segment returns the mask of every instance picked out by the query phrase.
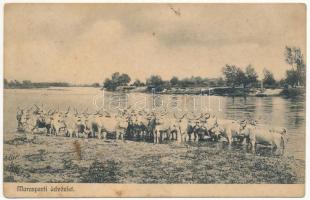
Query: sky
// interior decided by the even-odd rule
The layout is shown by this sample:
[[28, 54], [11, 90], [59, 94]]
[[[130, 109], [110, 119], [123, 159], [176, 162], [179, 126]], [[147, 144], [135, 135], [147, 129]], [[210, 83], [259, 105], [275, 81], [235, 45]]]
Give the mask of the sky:
[[115, 72], [128, 73], [132, 80], [139, 79], [143, 81], [151, 75], [159, 75], [164, 79], [170, 79], [173, 75], [181, 78], [193, 76], [197, 76], [213, 78], [222, 76], [222, 68], [227, 64], [233, 64], [244, 69], [249, 63], [256, 69], [261, 79], [263, 69], [266, 68], [273, 72], [276, 79], [284, 78], [286, 70], [291, 68], [285, 63], [284, 52], [285, 46], [293, 46], [301, 48], [302, 52], [306, 56], [306, 8], [304, 4], [6, 4], [4, 14], [4, 77], [9, 80], [54, 81], [64, 81], [74, 83], [101, 83]]

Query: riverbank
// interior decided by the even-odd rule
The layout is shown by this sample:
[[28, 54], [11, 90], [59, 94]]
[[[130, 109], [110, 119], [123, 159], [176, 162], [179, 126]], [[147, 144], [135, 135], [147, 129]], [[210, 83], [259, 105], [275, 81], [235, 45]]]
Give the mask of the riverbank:
[[[225, 96], [233, 96], [237, 97], [242, 96], [267, 97], [274, 96], [279, 96], [292, 97], [301, 95], [305, 95], [306, 91], [304, 87], [296, 88], [291, 88], [285, 89], [285, 88], [263, 89], [263, 90], [256, 88], [252, 89], [246, 88], [234, 88], [226, 87], [206, 88], [202, 88], [199, 87], [195, 88], [177, 88], [165, 89], [160, 92], [156, 92], [159, 94], [168, 94], [173, 95], [171, 94], [180, 95], [202, 95]], [[139, 87], [128, 90], [126, 91], [129, 92], [136, 92], [151, 93], [150, 90], [149, 91], [147, 87]]]
[[289, 97], [294, 97], [302, 95], [306, 95], [306, 88], [304, 87], [300, 87], [298, 88], [292, 88], [284, 89], [281, 93], [282, 96]]
[[[160, 92], [156, 92], [156, 94], [179, 95], [203, 95], [220, 96], [241, 97], [245, 96], [260, 97], [281, 96], [286, 97], [294, 97], [306, 94], [306, 90], [304, 87], [294, 88], [282, 89], [284, 88], [266, 89], [262, 91], [259, 89], [229, 88], [228, 87], [206, 88], [202, 88], [196, 87], [198, 88], [177, 88], [165, 89]], [[81, 87], [75, 86], [71, 86], [67, 87], [56, 87], [34, 88], [3, 88], [9, 90], [14, 90], [19, 89], [24, 90], [35, 89], [42, 90], [40, 89], [51, 90], [68, 90], [71, 88], [92, 88], [96, 89], [97, 87], [85, 86]], [[130, 87], [132, 88], [121, 89], [117, 89], [116, 92], [140, 93], [153, 93], [146, 87]], [[103, 90], [103, 88], [97, 88]]]
[[6, 134], [4, 145], [4, 182], [73, 182], [140, 183], [180, 183], [225, 184], [266, 183], [281, 184], [304, 183], [303, 166], [292, 157], [269, 155], [270, 150], [261, 150], [255, 155], [238, 146], [234, 146], [229, 150], [226, 144], [208, 142], [179, 144], [172, 143], [164, 144], [154, 144], [142, 142], [89, 139], [81, 139], [62, 137], [50, 137], [41, 135], [25, 134]]

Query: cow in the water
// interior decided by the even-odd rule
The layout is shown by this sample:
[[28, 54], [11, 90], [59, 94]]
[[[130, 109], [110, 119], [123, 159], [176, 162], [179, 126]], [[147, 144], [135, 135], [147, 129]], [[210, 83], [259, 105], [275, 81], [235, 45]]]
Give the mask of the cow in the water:
[[235, 139], [239, 140], [240, 143], [242, 138], [243, 138], [241, 133], [239, 132], [245, 128], [246, 124], [246, 123], [244, 120], [240, 122], [239, 121], [223, 119], [219, 119], [217, 122], [219, 127], [213, 130], [218, 130], [222, 133], [219, 135], [227, 139], [228, 144], [231, 145], [234, 140]]
[[247, 137], [248, 144], [251, 145], [251, 148], [254, 153], [257, 147], [257, 144], [271, 147], [272, 151], [277, 151], [278, 153], [283, 154], [285, 149], [286, 144], [288, 140], [287, 135], [287, 130], [284, 128], [276, 129], [278, 128], [272, 128], [268, 129], [262, 128], [258, 128], [251, 126], [246, 126], [242, 131], [241, 129], [241, 134]]

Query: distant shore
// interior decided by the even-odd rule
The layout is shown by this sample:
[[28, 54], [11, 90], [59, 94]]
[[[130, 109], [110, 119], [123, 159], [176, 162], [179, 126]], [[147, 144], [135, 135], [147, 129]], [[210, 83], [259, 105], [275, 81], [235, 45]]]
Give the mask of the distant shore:
[[[253, 89], [245, 88], [247, 89], [241, 88], [217, 87], [213, 88], [202, 88], [199, 87], [195, 88], [173, 88], [164, 90], [159, 92], [155, 92], [156, 94], [179, 95], [204, 95], [219, 96], [240, 97], [244, 96], [259, 97], [273, 97], [278, 96], [291, 97], [295, 97], [301, 95], [305, 95], [306, 91], [305, 87], [287, 88], [275, 88], [271, 89], [271, 88], [261, 90], [260, 88], [251, 88]], [[117, 88], [116, 92], [141, 93], [153, 93], [146, 87], [125, 87], [121, 88]], [[104, 88], [89, 86], [68, 86], [62, 87], [49, 86], [47, 87], [15, 88], [13, 87], [3, 89], [40, 89], [73, 88], [81, 87], [86, 88], [88, 87], [93, 88], [97, 88], [102, 90]]]
[[[176, 88], [166, 89], [160, 92], [155, 92], [158, 94], [168, 94], [191, 95], [201, 95], [224, 96], [236, 96], [234, 97], [243, 96], [261, 97], [278, 96], [283, 96], [292, 97], [302, 95], [304, 95], [306, 91], [305, 87], [289, 88], [266, 88], [268, 89], [254, 88], [251, 89], [247, 88], [238, 88], [222, 87], [206, 88], [202, 88], [196, 87], [198, 88]], [[137, 87], [135, 88], [120, 88], [116, 91], [136, 92], [149, 93], [153, 93], [146, 87]]]

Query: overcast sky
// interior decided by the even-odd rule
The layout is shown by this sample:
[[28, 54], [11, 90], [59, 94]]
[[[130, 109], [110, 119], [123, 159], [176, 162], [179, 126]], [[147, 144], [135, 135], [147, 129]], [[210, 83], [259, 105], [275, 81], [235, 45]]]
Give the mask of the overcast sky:
[[283, 77], [286, 69], [291, 67], [284, 62], [284, 49], [286, 45], [300, 47], [305, 55], [306, 37], [306, 7], [302, 4], [289, 4], [249, 5], [189, 4], [151, 4], [147, 5], [135, 4], [128, 5], [84, 4], [60, 4], [56, 5], [46, 4], [10, 4], [5, 6], [4, 43], [5, 78], [10, 79], [40, 81], [65, 81], [75, 83], [84, 83], [101, 82], [115, 71], [128, 73], [133, 80], [137, 78], [144, 80], [152, 74], [159, 74], [165, 79], [169, 79], [174, 75], [181, 78], [190, 76], [215, 77], [222, 76], [221, 68], [227, 64], [234, 64], [242, 68], [251, 63], [261, 76], [263, 68], [267, 68], [274, 72], [275, 78], [279, 79]]

